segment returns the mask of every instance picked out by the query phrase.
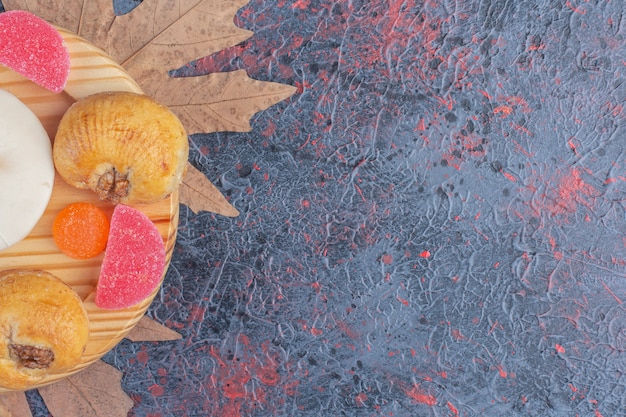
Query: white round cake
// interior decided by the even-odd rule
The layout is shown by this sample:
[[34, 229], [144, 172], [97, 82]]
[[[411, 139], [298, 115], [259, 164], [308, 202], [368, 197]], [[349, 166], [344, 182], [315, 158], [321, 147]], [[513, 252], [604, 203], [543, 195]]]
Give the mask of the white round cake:
[[5, 90], [0, 90], [0, 251], [26, 238], [44, 213], [52, 193], [55, 173], [52, 156], [52, 149], [49, 137], [36, 115], [19, 99]]

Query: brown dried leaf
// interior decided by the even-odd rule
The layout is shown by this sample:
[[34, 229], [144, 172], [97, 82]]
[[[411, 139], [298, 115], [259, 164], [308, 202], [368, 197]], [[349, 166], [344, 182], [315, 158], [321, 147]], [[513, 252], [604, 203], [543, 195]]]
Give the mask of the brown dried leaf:
[[0, 417], [33, 417], [25, 395], [24, 392], [9, 392], [0, 394]]
[[149, 341], [165, 341], [178, 340], [182, 338], [180, 334], [158, 323], [147, 316], [143, 316], [131, 331], [127, 334], [126, 338], [132, 342]]
[[231, 72], [217, 73], [206, 76], [174, 78], [164, 78], [157, 73], [153, 73], [154, 78], [150, 84], [153, 89], [152, 96], [157, 100], [167, 105], [181, 120], [190, 134], [203, 132], [208, 133], [222, 131], [247, 132], [251, 130], [250, 119], [257, 113], [291, 96], [295, 91], [294, 87], [276, 83], [258, 81], [249, 78], [243, 69]]
[[[84, 31], [83, 24], [111, 21], [115, 18], [111, 0], [57, 0], [53, 1], [35, 0], [1, 0], [6, 10], [17, 10], [15, 9], [27, 10], [36, 15], [56, 25], [64, 28], [78, 34]], [[106, 29], [106, 27], [100, 29], [101, 31]]]
[[[236, 27], [233, 22], [235, 15], [240, 8], [247, 4], [247, 0], [190, 0], [178, 2], [178, 7], [172, 9], [170, 0], [169, 13], [164, 13], [160, 7], [168, 7], [157, 2], [144, 2], [129, 14], [117, 18], [107, 33], [107, 45], [104, 50], [116, 49], [114, 57], [126, 68], [131, 62], [135, 67], [140, 66], [165, 72], [179, 67], [193, 60], [206, 56], [243, 41], [252, 36], [252, 32]], [[134, 19], [138, 15], [155, 17], [145, 27], [141, 27], [141, 19]], [[127, 48], [122, 48], [123, 52], [116, 52], [120, 46], [116, 39]], [[152, 9], [145, 12], [144, 7]]]
[[179, 191], [180, 202], [186, 205], [195, 213], [202, 211], [209, 211], [229, 217], [237, 217], [239, 213], [225, 198], [219, 191], [206, 177], [202, 172], [198, 170], [192, 165], [188, 163], [186, 173]]
[[78, 373], [52, 384], [38, 389], [49, 411], [53, 416], [64, 417], [126, 417], [133, 406], [133, 401], [124, 392], [121, 387], [122, 372], [101, 361], [97, 361], [87, 368]]

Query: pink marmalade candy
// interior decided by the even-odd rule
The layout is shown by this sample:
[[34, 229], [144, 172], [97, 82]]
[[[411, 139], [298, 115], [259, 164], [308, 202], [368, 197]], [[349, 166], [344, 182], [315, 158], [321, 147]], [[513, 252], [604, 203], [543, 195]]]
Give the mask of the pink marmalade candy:
[[154, 223], [143, 213], [138, 210], [128, 206], [118, 204], [115, 208], [111, 217], [109, 237], [96, 290], [95, 303], [99, 308], [113, 310], [130, 307], [140, 302], [149, 296], [160, 284], [165, 268], [166, 260], [165, 247], [162, 239]]
[[62, 37], [55, 27], [44, 20], [26, 11], [20, 10], [14, 10], [0, 13], [0, 64], [8, 67], [39, 85], [53, 92], [58, 93], [64, 89], [70, 72], [70, 59], [69, 52]]

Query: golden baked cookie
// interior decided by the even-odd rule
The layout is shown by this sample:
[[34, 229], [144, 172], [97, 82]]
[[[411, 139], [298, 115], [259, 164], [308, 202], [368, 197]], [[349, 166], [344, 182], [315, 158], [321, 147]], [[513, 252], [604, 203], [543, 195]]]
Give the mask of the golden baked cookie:
[[26, 269], [13, 269], [0, 272], [0, 387], [8, 389], [27, 389], [48, 375], [63, 372], [79, 363], [87, 343], [89, 332], [89, 320], [82, 301], [72, 288], [55, 276], [45, 271]]
[[129, 205], [154, 203], [166, 197], [180, 185], [187, 165], [189, 146], [187, 133], [177, 116], [166, 107], [146, 95], [117, 91], [97, 93], [78, 100], [66, 111], [60, 122], [53, 145], [53, 159], [57, 171], [67, 183], [77, 188], [94, 190], [101, 200]]

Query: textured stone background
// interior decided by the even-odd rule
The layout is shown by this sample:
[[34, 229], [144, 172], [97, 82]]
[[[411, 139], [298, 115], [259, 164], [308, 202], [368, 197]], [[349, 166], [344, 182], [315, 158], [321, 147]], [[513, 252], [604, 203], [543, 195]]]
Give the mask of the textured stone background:
[[[148, 312], [151, 317], [184, 335], [180, 342], [122, 343], [103, 359], [124, 372], [123, 388], [137, 403], [130, 416], [300, 416], [626, 416], [626, 125], [626, 28], [624, 3], [617, 0], [528, 0], [406, 1], [253, 0], [238, 13], [237, 25], [255, 32], [249, 41], [180, 69], [176, 77], [244, 68], [252, 78], [298, 86], [295, 96], [254, 117], [252, 133], [193, 135], [191, 162], [213, 180], [241, 213], [235, 220], [182, 208], [177, 245], [163, 291]], [[28, 394], [38, 415], [48, 415], [35, 393]], [[120, 14], [137, 2], [119, 2]]]

